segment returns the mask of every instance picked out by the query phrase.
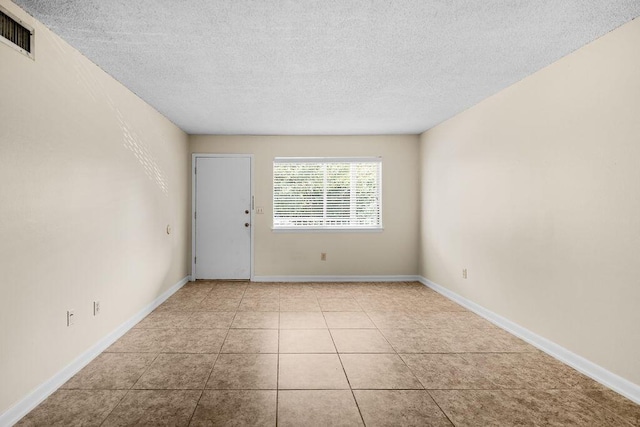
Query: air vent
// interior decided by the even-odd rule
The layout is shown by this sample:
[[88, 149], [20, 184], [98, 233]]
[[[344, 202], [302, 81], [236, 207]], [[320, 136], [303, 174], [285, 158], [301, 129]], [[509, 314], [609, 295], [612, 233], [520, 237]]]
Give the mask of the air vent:
[[28, 56], [33, 58], [33, 29], [26, 26], [18, 19], [8, 13], [4, 8], [0, 7], [0, 41], [1, 41]]

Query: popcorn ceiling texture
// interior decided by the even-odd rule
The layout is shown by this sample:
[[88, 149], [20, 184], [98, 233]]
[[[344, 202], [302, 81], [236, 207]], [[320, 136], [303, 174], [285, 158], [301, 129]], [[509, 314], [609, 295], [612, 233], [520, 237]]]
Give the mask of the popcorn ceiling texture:
[[238, 0], [146, 0], [126, 1], [104, 0], [13, 0], [188, 133], [195, 134], [372, 134], [421, 133], [640, 15], [640, 0], [484, 0], [387, 0], [282, 0], [260, 1]]

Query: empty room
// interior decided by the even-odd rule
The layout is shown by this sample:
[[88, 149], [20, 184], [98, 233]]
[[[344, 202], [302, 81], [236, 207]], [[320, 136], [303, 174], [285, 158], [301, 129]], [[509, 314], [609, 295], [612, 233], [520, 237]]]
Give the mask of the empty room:
[[145, 0], [0, 0], [0, 427], [9, 426], [640, 426], [640, 14], [638, 0], [443, 1]]

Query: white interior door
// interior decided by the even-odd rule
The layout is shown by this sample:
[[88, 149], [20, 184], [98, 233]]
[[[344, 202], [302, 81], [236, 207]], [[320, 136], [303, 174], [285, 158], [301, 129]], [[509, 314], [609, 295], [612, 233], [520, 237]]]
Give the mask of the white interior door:
[[194, 234], [195, 242], [194, 275], [196, 279], [250, 279], [251, 273], [251, 157], [196, 157]]

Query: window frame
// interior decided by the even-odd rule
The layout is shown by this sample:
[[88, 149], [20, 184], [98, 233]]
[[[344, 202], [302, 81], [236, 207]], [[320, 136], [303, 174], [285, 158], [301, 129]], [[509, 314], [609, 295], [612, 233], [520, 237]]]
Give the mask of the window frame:
[[274, 224], [275, 216], [275, 208], [272, 209], [271, 221], [272, 223], [272, 231], [278, 233], [324, 233], [322, 232], [337, 233], [345, 232], [352, 233], [373, 233], [384, 231], [383, 222], [382, 175], [382, 157], [275, 157], [273, 161], [272, 172], [272, 208], [275, 200], [275, 165], [278, 163], [378, 163], [377, 186], [379, 213], [379, 225], [375, 226], [277, 226]]

